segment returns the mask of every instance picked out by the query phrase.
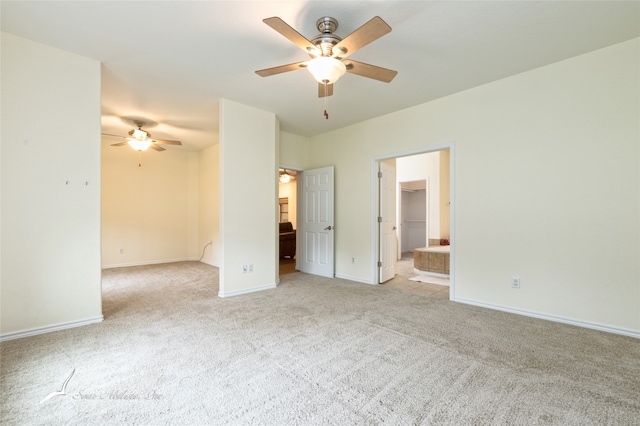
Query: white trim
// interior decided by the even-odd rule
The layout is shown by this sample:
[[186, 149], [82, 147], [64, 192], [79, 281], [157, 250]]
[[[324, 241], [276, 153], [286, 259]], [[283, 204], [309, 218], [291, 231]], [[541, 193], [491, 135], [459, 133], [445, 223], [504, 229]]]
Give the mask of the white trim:
[[[295, 270], [300, 271], [301, 267], [298, 263], [299, 258], [303, 257], [303, 248], [299, 241], [301, 241], [302, 229], [299, 219], [302, 215], [304, 206], [301, 201], [302, 197], [301, 197], [303, 185], [301, 183], [304, 172], [304, 168], [297, 166], [292, 166], [284, 164], [280, 164], [278, 168], [294, 171], [296, 171], [296, 214], [296, 224], [298, 232], [296, 234], [296, 263]], [[277, 231], [276, 235], [277, 239], [276, 244], [276, 266], [279, 274], [279, 234]], [[278, 277], [278, 281], [276, 285], [279, 285], [280, 281]], [[279, 197], [279, 184], [278, 186], [278, 199]]]
[[[297, 166], [293, 166], [284, 164], [280, 164], [278, 167], [280, 170], [280, 168], [298, 172], [303, 172], [304, 170], [304, 169]], [[297, 181], [297, 177], [296, 175], [296, 179]]]
[[377, 285], [377, 283], [369, 281], [365, 279], [357, 278], [349, 276], [338, 274], [336, 274], [335, 277], [338, 278], [351, 281], [367, 284], [372, 285]]
[[378, 179], [379, 163], [382, 159], [377, 159], [374, 157], [371, 164], [371, 203], [370, 210], [371, 218], [370, 241], [371, 241], [370, 248], [371, 249], [370, 258], [373, 272], [369, 280], [370, 285], [379, 282], [379, 268], [377, 265], [380, 242], [379, 233], [379, 227], [377, 222], [379, 201], [379, 177]]
[[82, 320], [68, 322], [34, 328], [17, 332], [9, 333], [0, 336], [0, 342], [33, 336], [41, 334], [69, 329], [102, 322], [105, 318], [101, 315], [98, 317], [90, 318]]
[[402, 151], [398, 151], [391, 153], [382, 155], [374, 156], [373, 159], [374, 162], [402, 157], [418, 155], [427, 153], [440, 151], [450, 149], [453, 147], [453, 142], [445, 143], [441, 145], [437, 145], [433, 146], [417, 148], [409, 150]]
[[218, 296], [222, 298], [236, 296], [265, 290], [274, 289], [278, 286], [274, 282], [273, 284], [269, 284], [257, 287], [229, 292], [223, 293], [219, 291]]
[[510, 313], [530, 317], [561, 323], [572, 325], [580, 327], [632, 337], [640, 339], [640, 331], [624, 328], [611, 326], [578, 320], [531, 311], [512, 308], [504, 306], [481, 302], [463, 298], [457, 299], [451, 298], [452, 301], [461, 303]]
[[449, 165], [450, 201], [450, 247], [450, 266], [449, 270], [450, 296], [450, 300], [455, 297], [455, 278], [454, 280], [455, 272], [455, 248], [454, 241], [456, 241], [455, 236], [455, 228], [456, 230], [455, 221], [455, 177], [455, 148], [454, 143], [451, 143], [449, 150]]
[[[220, 268], [219, 264], [212, 262], [203, 260], [199, 260], [200, 263], [202, 263], [219, 268]], [[196, 258], [195, 260], [197, 260]]]

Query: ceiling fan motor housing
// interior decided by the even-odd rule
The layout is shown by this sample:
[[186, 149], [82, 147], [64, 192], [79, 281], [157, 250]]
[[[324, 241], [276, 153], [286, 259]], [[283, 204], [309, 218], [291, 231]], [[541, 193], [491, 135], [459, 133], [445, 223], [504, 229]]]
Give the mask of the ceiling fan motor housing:
[[338, 21], [334, 18], [327, 16], [317, 19], [316, 25], [318, 30], [322, 33], [327, 33], [332, 34], [338, 27]]
[[317, 28], [321, 33], [310, 40], [321, 52], [321, 56], [332, 56], [333, 52], [333, 47], [343, 39], [333, 34], [333, 33], [338, 27], [338, 21], [334, 18], [326, 16], [317, 20], [316, 24]]
[[129, 135], [139, 140], [144, 140], [150, 138], [151, 138], [151, 134], [148, 132], [141, 129], [141, 127], [147, 124], [146, 122], [139, 120], [133, 120], [133, 121], [138, 127], [138, 129], [133, 129], [127, 133], [129, 134]]

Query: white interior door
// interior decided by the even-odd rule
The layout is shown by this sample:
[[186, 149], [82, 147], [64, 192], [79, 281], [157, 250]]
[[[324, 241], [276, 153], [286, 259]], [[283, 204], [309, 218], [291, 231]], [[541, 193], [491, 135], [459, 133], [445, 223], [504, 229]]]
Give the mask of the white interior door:
[[334, 277], [334, 166], [304, 171], [302, 175], [303, 209], [302, 232], [303, 256], [301, 268], [302, 272], [329, 277]]
[[382, 283], [394, 278], [397, 255], [396, 240], [396, 171], [394, 166], [386, 162], [380, 162], [379, 185], [380, 193], [379, 220], [380, 249], [379, 258], [379, 282]]

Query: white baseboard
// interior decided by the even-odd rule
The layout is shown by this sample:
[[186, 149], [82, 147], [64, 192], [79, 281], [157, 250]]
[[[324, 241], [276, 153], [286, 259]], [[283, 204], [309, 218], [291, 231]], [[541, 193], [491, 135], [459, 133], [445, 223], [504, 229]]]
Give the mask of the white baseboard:
[[274, 289], [278, 286], [274, 282], [273, 284], [269, 284], [257, 287], [246, 289], [228, 292], [223, 293], [221, 290], [217, 295], [222, 298], [236, 296], [265, 290]]
[[104, 318], [101, 314], [99, 317], [89, 318], [87, 319], [57, 324], [41, 327], [0, 335], [0, 342], [38, 335], [41, 334], [57, 331], [88, 325], [102, 322]]
[[204, 260], [200, 260], [199, 258], [182, 258], [178, 259], [160, 260], [155, 261], [135, 262], [119, 264], [103, 265], [101, 269], [108, 269], [124, 267], [139, 266], [159, 264], [179, 262], [188, 261], [197, 261], [219, 268], [220, 266], [216, 263]]
[[176, 259], [171, 259], [150, 261], [138, 262], [125, 263], [119, 264], [103, 265], [101, 269], [107, 269], [124, 267], [139, 266], [159, 264], [179, 262], [190, 261], [197, 261], [200, 259], [182, 258], [178, 258]]
[[338, 278], [361, 283], [366, 284], [373, 285], [377, 284], [360, 278], [357, 278], [340, 274], [336, 274], [335, 277]]
[[636, 338], [640, 338], [640, 331], [620, 327], [616, 327], [594, 323], [577, 320], [531, 311], [522, 310], [499, 305], [497, 305], [460, 298], [452, 298], [451, 301], [477, 306], [490, 309], [502, 311], [525, 316], [582, 327]]

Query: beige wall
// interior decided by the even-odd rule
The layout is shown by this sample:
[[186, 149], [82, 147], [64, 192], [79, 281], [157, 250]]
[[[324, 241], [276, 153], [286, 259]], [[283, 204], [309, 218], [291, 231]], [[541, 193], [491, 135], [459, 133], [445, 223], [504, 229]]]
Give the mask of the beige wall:
[[113, 140], [104, 138], [102, 145], [102, 265], [108, 267], [179, 261], [199, 258], [198, 229], [198, 153], [167, 149], [162, 152], [148, 150], [140, 153], [127, 146], [112, 147]]
[[102, 321], [100, 257], [100, 63], [2, 32], [1, 49], [1, 123], [1, 245], [0, 292], [1, 301], [0, 334], [5, 338], [95, 322]]
[[[347, 264], [353, 253], [369, 251], [372, 242], [372, 159], [403, 152], [451, 146], [454, 194], [453, 206], [454, 276], [453, 299], [621, 331], [640, 332], [640, 247], [639, 105], [639, 44], [637, 39], [613, 46], [312, 138], [312, 158], [315, 166], [336, 165], [336, 272], [373, 282], [373, 256], [353, 268]], [[522, 288], [513, 290], [509, 284], [513, 275], [521, 278]]]
[[279, 163], [280, 167], [286, 167], [291, 169], [300, 170], [308, 169], [311, 163], [310, 154], [310, 139], [306, 137], [300, 136], [282, 131], [280, 133], [280, 138]]
[[[277, 282], [278, 202], [278, 143], [279, 136], [278, 121], [274, 114], [224, 99], [220, 102], [220, 239], [221, 243], [220, 296], [225, 297], [275, 287]], [[242, 265], [252, 265], [253, 272], [243, 273]]]

